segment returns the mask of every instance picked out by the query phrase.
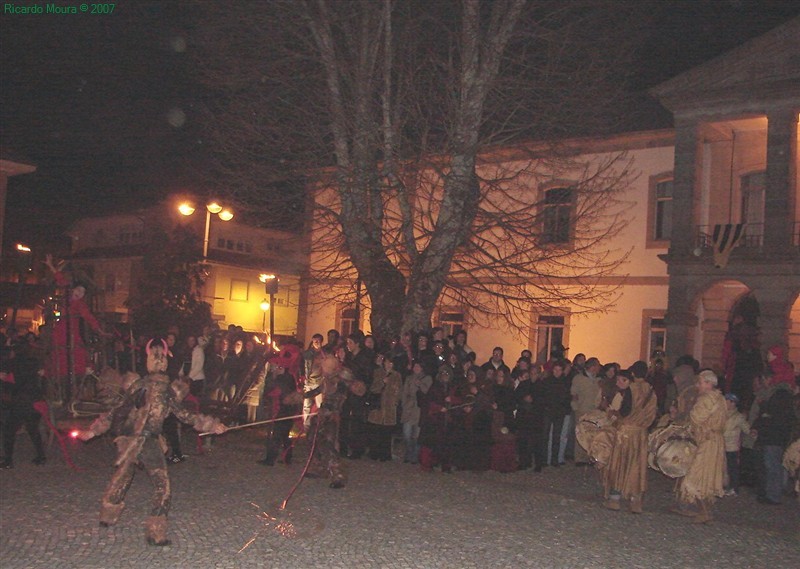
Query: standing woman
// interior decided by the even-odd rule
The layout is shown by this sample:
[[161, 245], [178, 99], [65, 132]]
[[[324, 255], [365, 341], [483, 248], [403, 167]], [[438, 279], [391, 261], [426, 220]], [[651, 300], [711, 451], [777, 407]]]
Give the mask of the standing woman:
[[375, 370], [373, 381], [370, 387], [370, 393], [380, 395], [380, 403], [378, 408], [372, 408], [368, 414], [368, 421], [371, 431], [369, 457], [374, 460], [379, 460], [383, 462], [391, 460], [391, 440], [392, 434], [397, 424], [397, 408], [402, 388], [402, 379], [399, 372], [395, 371], [392, 358], [384, 358], [382, 367]]
[[405, 380], [401, 394], [401, 405], [402, 409], [401, 420], [405, 445], [405, 453], [404, 462], [408, 463], [417, 464], [419, 452], [418, 441], [420, 430], [420, 409], [418, 401], [426, 395], [431, 386], [433, 381], [431, 376], [426, 374], [421, 363], [415, 360], [412, 367], [412, 372]]

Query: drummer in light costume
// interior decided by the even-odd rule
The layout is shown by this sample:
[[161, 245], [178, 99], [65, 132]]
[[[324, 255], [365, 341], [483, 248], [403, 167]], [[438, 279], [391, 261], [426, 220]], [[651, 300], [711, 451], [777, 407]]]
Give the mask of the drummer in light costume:
[[657, 412], [657, 400], [652, 387], [644, 378], [647, 373], [647, 364], [639, 360], [628, 371], [620, 373], [617, 377], [617, 385], [618, 391], [611, 403], [609, 413], [614, 421], [614, 428], [610, 431], [613, 437], [613, 446], [608, 464], [602, 471], [606, 507], [613, 510], [620, 510], [622, 500], [629, 501], [631, 513], [642, 513], [642, 498], [647, 486], [647, 453], [648, 429], [654, 420]]
[[[679, 505], [675, 511], [682, 515], [692, 516], [694, 523], [708, 523], [713, 520], [711, 510], [714, 498], [723, 496], [723, 476], [725, 463], [723, 434], [727, 417], [725, 400], [721, 392], [716, 389], [718, 379], [712, 370], [703, 370], [698, 376], [698, 396], [689, 414], [689, 427], [698, 446], [696, 455], [686, 475], [680, 479], [677, 494]], [[692, 506], [696, 507], [696, 511], [688, 509]]]

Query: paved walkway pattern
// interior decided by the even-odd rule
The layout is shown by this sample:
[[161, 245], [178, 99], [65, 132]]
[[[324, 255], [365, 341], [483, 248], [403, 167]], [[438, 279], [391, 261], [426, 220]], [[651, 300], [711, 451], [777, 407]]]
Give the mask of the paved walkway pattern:
[[[81, 472], [69, 470], [53, 445], [48, 463], [38, 468], [30, 463], [33, 453], [27, 436], [20, 433], [15, 469], [0, 471], [0, 565], [3, 569], [28, 568], [66, 569], [181, 568], [481, 568], [530, 567], [541, 568], [800, 568], [800, 508], [796, 500], [787, 497], [784, 506], [761, 506], [747, 488], [742, 495], [717, 502], [715, 523], [698, 527], [667, 511], [673, 482], [652, 471], [643, 515], [608, 511], [601, 507], [601, 489], [593, 470], [567, 465], [538, 473], [424, 473], [414, 466], [397, 462], [379, 463], [363, 459], [349, 462], [350, 482], [344, 490], [331, 490], [326, 480], [308, 479], [301, 484], [283, 513], [278, 507], [295, 484], [308, 448], [301, 440], [293, 464], [267, 467], [255, 463], [263, 454], [263, 432], [256, 428], [218, 437], [209, 455], [193, 455], [185, 462], [171, 467], [173, 498], [169, 532], [172, 545], [162, 548], [146, 546], [142, 531], [152, 486], [143, 471], [136, 474], [120, 523], [111, 529], [98, 527], [98, 502], [112, 472], [113, 446], [107, 437], [86, 444], [71, 440], [72, 454]], [[259, 516], [261, 510], [276, 519], [269, 523]]]

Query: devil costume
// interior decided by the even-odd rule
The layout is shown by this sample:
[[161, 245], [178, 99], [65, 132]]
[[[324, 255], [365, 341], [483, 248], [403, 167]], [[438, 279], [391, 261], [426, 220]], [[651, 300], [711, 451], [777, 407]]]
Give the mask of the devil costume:
[[166, 538], [167, 516], [170, 506], [170, 482], [164, 456], [166, 445], [162, 432], [164, 419], [172, 412], [181, 422], [192, 424], [197, 431], [221, 434], [226, 429], [217, 419], [193, 413], [183, 408], [181, 401], [186, 393], [177, 391], [179, 383], [171, 385], [166, 372], [166, 344], [152, 347], [148, 344], [148, 375], [132, 384], [120, 405], [97, 419], [88, 430], [81, 433], [80, 438], [86, 440], [112, 429], [119, 435], [114, 439], [119, 453], [114, 464], [117, 468], [102, 498], [100, 514], [100, 526], [107, 527], [116, 523], [124, 507], [124, 499], [133, 479], [136, 466], [141, 463], [155, 487], [149, 516], [146, 523], [146, 539], [150, 545], [169, 545]]

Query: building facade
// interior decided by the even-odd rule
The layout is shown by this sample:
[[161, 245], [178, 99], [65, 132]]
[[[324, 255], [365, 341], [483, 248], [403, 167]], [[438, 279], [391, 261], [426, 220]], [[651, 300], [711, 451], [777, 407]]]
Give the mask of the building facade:
[[[628, 260], [615, 274], [603, 276], [598, 285], [619, 285], [619, 296], [613, 305], [596, 314], [573, 315], [568, 307], [543, 313], [532, 308], [522, 316], [530, 325], [510, 329], [501, 319], [483, 324], [471, 323], [469, 302], [451, 306], [444, 300], [433, 316], [432, 326], [442, 326], [449, 333], [465, 328], [481, 362], [488, 359], [494, 346], [504, 346], [509, 361], [523, 349], [531, 349], [539, 361], [546, 358], [553, 343], [569, 346], [569, 356], [579, 352], [627, 365], [638, 359], [647, 360], [655, 350], [665, 350], [671, 360], [683, 354], [692, 354], [704, 365], [722, 370], [721, 356], [724, 337], [744, 305], [754, 307], [763, 348], [779, 343], [788, 346], [791, 361], [800, 362], [800, 204], [798, 197], [798, 116], [800, 105], [800, 18], [653, 89], [652, 94], [675, 115], [675, 130], [636, 133], [564, 142], [588, 165], [607, 161], [612, 153], [626, 152], [635, 173], [622, 198], [631, 204], [628, 226], [609, 245], [609, 249], [630, 250]], [[369, 305], [360, 299], [356, 307], [356, 286], [341, 280], [318, 286], [341, 288], [334, 301], [317, 305], [305, 315], [307, 335], [333, 327], [344, 333], [357, 328], [369, 330]], [[528, 200], [547, 208], [549, 184], [530, 183]], [[324, 208], [332, 207], [329, 195], [320, 191], [316, 202]], [[308, 299], [322, 295], [311, 286]], [[311, 253], [311, 266], [321, 261]]]
[[[150, 248], [159, 246], [157, 239], [172, 228], [181, 225], [190, 229], [198, 238], [198, 254], [207, 234], [207, 278], [200, 292], [201, 299], [210, 304], [213, 318], [222, 329], [231, 324], [241, 326], [247, 331], [262, 332], [269, 329], [270, 311], [273, 311], [275, 336], [297, 336], [300, 279], [305, 263], [300, 240], [290, 233], [245, 225], [234, 220], [223, 221], [215, 215], [207, 215], [202, 207], [189, 216], [179, 214], [177, 199], [164, 204], [130, 213], [84, 218], [73, 224], [68, 233], [72, 241], [72, 262], [77, 271], [89, 275], [94, 285], [93, 306], [98, 315], [109, 321], [128, 322], [127, 300], [137, 285], [138, 276], [149, 268], [144, 265], [145, 252]], [[266, 306], [269, 296], [260, 276], [265, 274], [275, 275], [280, 281], [273, 305]]]

